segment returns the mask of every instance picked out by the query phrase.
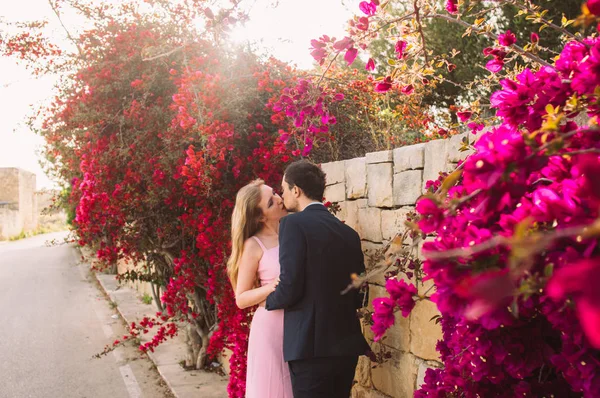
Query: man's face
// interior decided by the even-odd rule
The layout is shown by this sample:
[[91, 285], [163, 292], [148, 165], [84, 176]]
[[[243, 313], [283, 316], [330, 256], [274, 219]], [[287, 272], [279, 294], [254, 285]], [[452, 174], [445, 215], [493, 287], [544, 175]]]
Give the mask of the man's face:
[[285, 208], [290, 212], [298, 212], [298, 201], [296, 196], [293, 190], [295, 187], [291, 190], [288, 183], [285, 180], [285, 175], [282, 181], [282, 193], [281, 197], [282, 197]]

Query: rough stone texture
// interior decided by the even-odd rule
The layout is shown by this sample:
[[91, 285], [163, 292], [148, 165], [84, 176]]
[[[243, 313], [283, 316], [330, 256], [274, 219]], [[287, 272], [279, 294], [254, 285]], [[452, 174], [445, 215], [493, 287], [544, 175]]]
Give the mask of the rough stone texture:
[[345, 200], [346, 190], [344, 182], [332, 185], [326, 186], [324, 196], [327, 201], [334, 202], [341, 202]]
[[417, 367], [416, 359], [411, 353], [403, 353], [396, 350], [392, 350], [392, 358], [382, 365], [371, 370], [373, 384], [376, 389], [395, 398], [407, 398], [413, 396], [416, 380], [418, 368]]
[[425, 143], [418, 144], [399, 148], [393, 150], [394, 173], [398, 173], [403, 171], [410, 170], [419, 169], [424, 167], [424, 153]]
[[360, 356], [358, 362], [356, 369], [355, 375], [355, 379], [361, 386], [370, 388], [372, 386], [371, 377], [371, 361], [368, 357], [364, 356]]
[[321, 168], [326, 175], [326, 185], [331, 185], [345, 182], [345, 161], [337, 161], [333, 162], [325, 163], [321, 164]]
[[440, 172], [445, 172], [449, 170], [448, 163], [448, 140], [435, 140], [425, 143], [424, 156], [425, 162], [423, 176], [423, 185], [422, 190], [425, 191], [425, 185], [428, 180], [437, 180]]
[[367, 174], [366, 169], [366, 158], [364, 157], [344, 161], [345, 169], [346, 191], [346, 195], [348, 199], [364, 198], [366, 195], [366, 185], [367, 181], [366, 178]]
[[423, 170], [408, 170], [393, 175], [393, 199], [395, 207], [396, 206], [414, 205], [423, 192]]
[[414, 355], [427, 360], [439, 360], [439, 353], [435, 350], [436, 342], [442, 338], [441, 326], [430, 320], [433, 316], [439, 315], [436, 304], [428, 300], [424, 300], [416, 303], [415, 307], [411, 313], [410, 332], [410, 350]]
[[417, 287], [419, 295], [427, 297], [431, 297], [436, 290], [435, 287], [433, 280], [430, 279], [426, 281], [418, 283]]
[[367, 176], [368, 198], [368, 205], [374, 207], [393, 207], [393, 175], [392, 171], [393, 163], [389, 163], [367, 164]]
[[345, 221], [347, 225], [356, 230], [356, 231], [362, 238], [362, 231], [361, 231], [358, 219], [358, 210], [362, 208], [367, 208], [367, 199], [358, 199], [360, 200], [345, 201], [346, 214], [345, 215]]
[[358, 208], [358, 218], [360, 229], [362, 233], [361, 238], [373, 242], [382, 242], [381, 221], [381, 209], [368, 207], [363, 209]]
[[382, 393], [378, 391], [370, 389], [368, 389], [360, 385], [356, 384], [353, 388], [351, 392], [351, 398], [389, 398], [389, 396]]
[[389, 241], [397, 234], [403, 234], [407, 228], [405, 224], [406, 219], [409, 212], [414, 211], [414, 207], [404, 207], [399, 209], [393, 210], [383, 210], [381, 214], [381, 225], [382, 237], [384, 241]]
[[393, 152], [390, 150], [385, 150], [383, 151], [375, 152], [366, 154], [366, 160], [367, 164], [374, 164], [379, 163], [392, 162], [393, 160]]
[[441, 368], [442, 364], [438, 362], [434, 361], [424, 361], [417, 358], [416, 361], [418, 365], [418, 370], [417, 374], [416, 387], [417, 391], [424, 384], [424, 380], [427, 369], [434, 368]]
[[406, 318], [402, 316], [401, 312], [399, 311], [395, 313], [395, 323], [393, 327], [389, 329], [385, 336], [386, 336], [382, 343], [400, 351], [407, 352], [410, 350], [410, 316]]
[[463, 160], [469, 155], [474, 152], [471, 150], [461, 152], [460, 149], [463, 145], [462, 141], [464, 137], [468, 138], [470, 143], [474, 142], [477, 137], [469, 132], [456, 135], [451, 137], [448, 142], [448, 161], [453, 163], [457, 163], [458, 161]]

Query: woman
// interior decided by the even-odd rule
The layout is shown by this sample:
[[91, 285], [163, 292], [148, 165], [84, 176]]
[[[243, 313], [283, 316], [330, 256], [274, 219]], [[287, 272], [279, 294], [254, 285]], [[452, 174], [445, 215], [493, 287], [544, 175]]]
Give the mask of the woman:
[[280, 219], [287, 214], [282, 198], [260, 180], [255, 180], [238, 191], [232, 217], [232, 253], [227, 266], [229, 276], [235, 292], [237, 306], [242, 309], [259, 305], [252, 320], [248, 346], [248, 357], [246, 387], [246, 398], [293, 398], [288, 364], [283, 359], [283, 310], [273, 311], [265, 311], [264, 304], [267, 296], [274, 291], [279, 281], [279, 257], [278, 232]]

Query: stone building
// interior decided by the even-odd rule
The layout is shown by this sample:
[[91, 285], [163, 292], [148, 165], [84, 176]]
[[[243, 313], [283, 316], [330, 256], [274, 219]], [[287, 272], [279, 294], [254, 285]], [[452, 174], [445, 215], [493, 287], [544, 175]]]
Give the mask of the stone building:
[[17, 168], [0, 168], [0, 240], [7, 239], [10, 237], [18, 235], [22, 232], [34, 231], [38, 225], [38, 215], [36, 191], [36, 175], [30, 172]]

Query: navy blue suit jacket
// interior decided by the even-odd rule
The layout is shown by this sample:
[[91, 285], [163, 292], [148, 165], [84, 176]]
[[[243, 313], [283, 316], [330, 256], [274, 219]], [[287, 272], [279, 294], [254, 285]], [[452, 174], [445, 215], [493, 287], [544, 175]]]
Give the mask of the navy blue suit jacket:
[[362, 296], [356, 289], [343, 295], [341, 293], [351, 281], [351, 273], [360, 274], [365, 271], [364, 260], [359, 234], [350, 227], [340, 221], [321, 204], [307, 206], [304, 211], [288, 215], [281, 220], [279, 231], [279, 257], [281, 269], [280, 282], [275, 291], [268, 296], [266, 303], [266, 310], [284, 309], [284, 359], [288, 361], [321, 357], [356, 356], [365, 354], [370, 348], [361, 332], [360, 322], [357, 316], [357, 308], [361, 307]]

